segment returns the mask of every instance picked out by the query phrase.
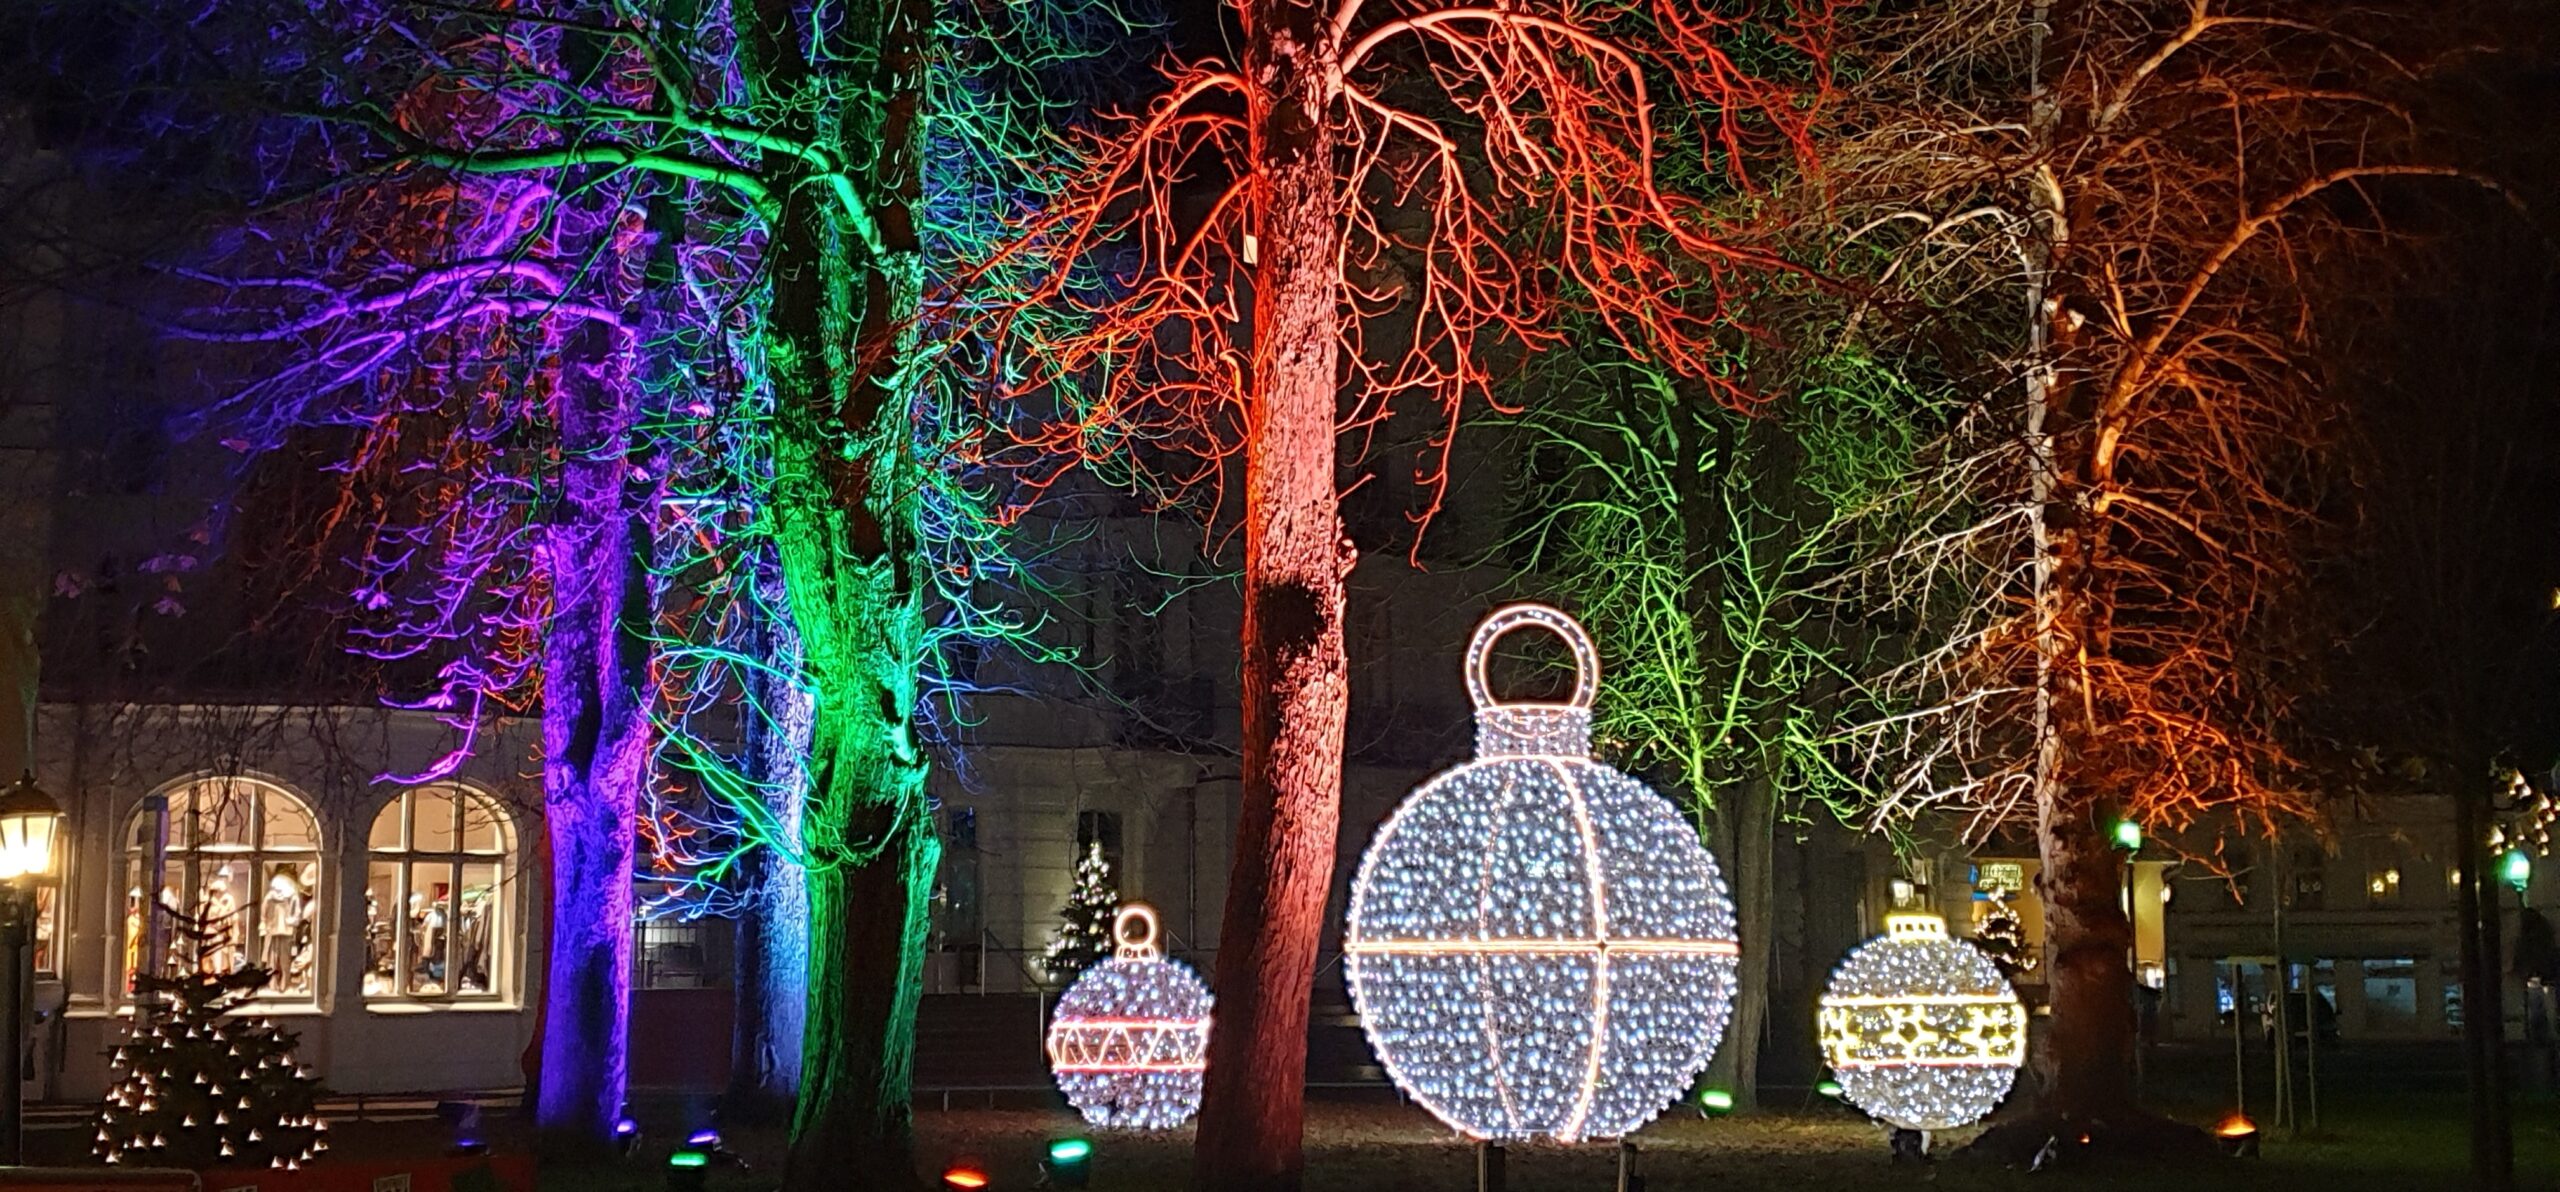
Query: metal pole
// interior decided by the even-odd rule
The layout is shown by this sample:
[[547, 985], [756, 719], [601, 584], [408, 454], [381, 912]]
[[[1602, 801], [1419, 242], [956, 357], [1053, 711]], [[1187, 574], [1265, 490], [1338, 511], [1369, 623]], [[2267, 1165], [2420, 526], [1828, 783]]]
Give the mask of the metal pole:
[[2316, 979], [2317, 967], [2308, 967], [2306, 978], [2306, 1015], [2308, 1019], [2306, 1037], [2306, 1087], [2308, 1096], [2309, 1128], [2316, 1132], [2319, 1127], [2318, 1071], [2319, 1030]]
[[1644, 1181], [1636, 1170], [1637, 1147], [1632, 1140], [1621, 1138], [1618, 1144], [1618, 1166], [1616, 1192], [1644, 1192]]
[[0, 1015], [5, 1015], [6, 1075], [0, 1078], [0, 1166], [23, 1166], [23, 1082], [27, 1026], [27, 994], [32, 982], [27, 972], [31, 959], [28, 949], [31, 900], [15, 882], [0, 886], [0, 962], [7, 965], [5, 977], [0, 977]]
[[1480, 1140], [1477, 1147], [1478, 1167], [1478, 1192], [1506, 1192], [1505, 1153], [1503, 1146], [1489, 1140]]
[[2243, 1019], [2246, 1008], [2245, 986], [2237, 958], [2226, 958], [2225, 965], [2232, 1002], [2231, 1018], [2234, 1047], [2235, 1112], [2245, 1115], [2245, 1045]]

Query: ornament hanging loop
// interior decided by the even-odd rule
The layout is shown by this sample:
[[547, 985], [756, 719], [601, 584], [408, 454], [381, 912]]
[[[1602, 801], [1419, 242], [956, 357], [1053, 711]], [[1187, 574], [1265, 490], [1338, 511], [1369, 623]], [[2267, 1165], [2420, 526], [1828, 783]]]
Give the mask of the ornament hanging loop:
[[1595, 644], [1580, 624], [1561, 610], [1539, 603], [1517, 603], [1497, 608], [1479, 625], [1469, 645], [1465, 665], [1465, 682], [1474, 706], [1480, 710], [1506, 705], [1492, 695], [1486, 672], [1492, 649], [1501, 637], [1514, 630], [1531, 627], [1544, 628], [1562, 638], [1573, 656], [1576, 672], [1575, 686], [1565, 706], [1586, 710], [1594, 704], [1600, 671]]
[[1115, 919], [1113, 933], [1116, 946], [1115, 954], [1118, 959], [1139, 961], [1155, 959], [1162, 955], [1158, 916], [1151, 906], [1139, 901], [1121, 905]]

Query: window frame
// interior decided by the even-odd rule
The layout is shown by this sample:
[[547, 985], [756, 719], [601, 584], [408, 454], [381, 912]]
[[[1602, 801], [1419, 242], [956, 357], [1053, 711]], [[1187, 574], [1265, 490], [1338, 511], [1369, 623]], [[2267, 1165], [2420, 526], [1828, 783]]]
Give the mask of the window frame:
[[[325, 896], [328, 885], [325, 838], [316, 809], [301, 793], [281, 782], [255, 775], [202, 775], [166, 785], [155, 793], [168, 801], [171, 842], [166, 850], [163, 893], [175, 890], [180, 907], [195, 915], [206, 896], [206, 866], [246, 862], [252, 875], [269, 875], [277, 865], [302, 866], [309, 877], [302, 884], [299, 929], [309, 935], [308, 987], [299, 991], [262, 986], [245, 1000], [265, 1006], [317, 1007], [329, 986], [323, 924], [332, 917]], [[116, 950], [109, 955], [113, 999], [128, 1005], [135, 1001], [132, 980], [141, 970], [141, 941], [131, 940], [132, 931], [149, 929], [130, 904], [149, 854], [142, 837], [149, 799], [143, 799], [124, 818], [124, 846], [117, 855], [119, 880], [109, 886]], [[206, 840], [227, 810], [203, 811], [200, 794], [212, 788], [228, 799], [232, 790], [250, 793], [245, 845]], [[270, 797], [284, 799], [309, 827], [309, 844], [280, 846], [269, 839]], [[242, 968], [264, 950], [264, 933], [257, 929], [265, 881], [255, 883], [245, 905], [236, 901], [232, 914], [249, 926], [247, 943], [235, 939], [229, 946], [242, 949]], [[187, 962], [203, 972], [200, 952]]]
[[[365, 950], [355, 993], [368, 1006], [411, 1005], [419, 1007], [513, 1005], [517, 962], [514, 883], [518, 874], [518, 835], [514, 818], [499, 799], [475, 787], [455, 782], [437, 782], [403, 789], [382, 805], [367, 823], [362, 886], [371, 898], [376, 866], [392, 866], [391, 988], [374, 990], [372, 939], [375, 923], [369, 912], [358, 941]], [[401, 930], [398, 917], [417, 893], [412, 884], [419, 871], [441, 868], [448, 894], [430, 908], [443, 910], [444, 962], [448, 978], [453, 974], [466, 894], [465, 869], [485, 865], [495, 869], [485, 900], [487, 983], [480, 991], [460, 991], [458, 980], [442, 979], [440, 989], [423, 992], [413, 988], [412, 932]], [[417, 810], [426, 795], [445, 795], [451, 803], [450, 848], [418, 848]], [[475, 805], [484, 811], [496, 836], [495, 849], [470, 848], [469, 816]], [[397, 834], [389, 846], [378, 841], [384, 817], [397, 817]]]

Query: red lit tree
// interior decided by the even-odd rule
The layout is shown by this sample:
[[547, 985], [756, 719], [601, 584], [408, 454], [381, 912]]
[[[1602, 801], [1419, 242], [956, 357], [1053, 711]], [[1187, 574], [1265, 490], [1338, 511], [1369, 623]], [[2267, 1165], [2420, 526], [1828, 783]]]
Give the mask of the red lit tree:
[[[1018, 396], [1014, 437], [996, 450], [1045, 483], [1084, 463], [1163, 502], [1240, 483], [1243, 554], [1243, 801], [1214, 982], [1218, 1002], [1197, 1151], [1196, 1186], [1244, 1192], [1297, 1186], [1308, 1004], [1335, 853], [1347, 688], [1342, 628], [1345, 576], [1355, 556], [1337, 512], [1337, 434], [1375, 429], [1404, 400], [1430, 402], [1451, 422], [1416, 473], [1438, 509], [1458, 407], [1512, 361], [1557, 342], [1556, 315], [1573, 308], [1732, 405], [1749, 398], [1721, 369], [1725, 285], [1784, 263], [1750, 244], [1748, 227], [1659, 181], [1671, 155], [1696, 157], [1727, 194], [1746, 185], [1754, 158], [1797, 151], [1816, 107], [1829, 11], [1818, 4], [1752, 21], [1679, 0], [1613, 6], [1561, 0], [1473, 8], [1391, 0], [1230, 0], [1242, 37], [1238, 63], [1183, 63], [1146, 112], [1084, 147], [1083, 163], [1010, 251], [1052, 263], [1049, 281], [1009, 313], [1064, 307], [1088, 317], [1036, 328], [1005, 326], [1002, 391]], [[1791, 80], [1754, 73], [1728, 51], [1739, 38], [1792, 50]], [[1691, 139], [1668, 134], [1653, 118], [1657, 102], [1711, 113]]]

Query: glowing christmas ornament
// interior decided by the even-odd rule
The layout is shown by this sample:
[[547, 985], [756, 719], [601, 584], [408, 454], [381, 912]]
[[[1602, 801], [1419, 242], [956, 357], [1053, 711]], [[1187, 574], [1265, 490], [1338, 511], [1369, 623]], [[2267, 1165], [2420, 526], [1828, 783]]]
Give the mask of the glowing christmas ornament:
[[1186, 1121], [1198, 1109], [1212, 1004], [1211, 993], [1189, 967], [1162, 957], [1156, 914], [1142, 903], [1122, 905], [1115, 922], [1116, 956], [1086, 970], [1058, 1001], [1047, 1035], [1047, 1049], [1054, 1077], [1070, 1102], [1096, 1127], [1169, 1128]]
[[1925, 914], [1888, 915], [1886, 934], [1855, 949], [1835, 973], [1819, 1008], [1819, 1026], [1825, 1055], [1847, 1099], [1878, 1119], [1914, 1131], [1950, 1129], [1980, 1120], [2003, 1100], [2025, 1055], [2026, 1015], [2017, 995], [1989, 957], [1967, 943], [1949, 938], [1942, 918]]
[[[1709, 1061], [1725, 1029], [1738, 961], [1732, 909], [1714, 861], [1673, 806], [1637, 780], [1592, 760], [1590, 707], [1599, 681], [1596, 650], [1578, 623], [1554, 608], [1526, 603], [1498, 609], [1478, 627], [1467, 653], [1464, 675], [1476, 708], [1477, 758], [1430, 779], [1383, 824], [1372, 841], [1353, 887], [1346, 944], [1351, 988], [1371, 1045], [1398, 1086], [1454, 1129], [1478, 1138], [1583, 1140], [1631, 1133], [1684, 1093]], [[1496, 703], [1484, 679], [1488, 651], [1504, 633], [1533, 625], [1563, 636], [1577, 663], [1576, 689], [1564, 704]]]

